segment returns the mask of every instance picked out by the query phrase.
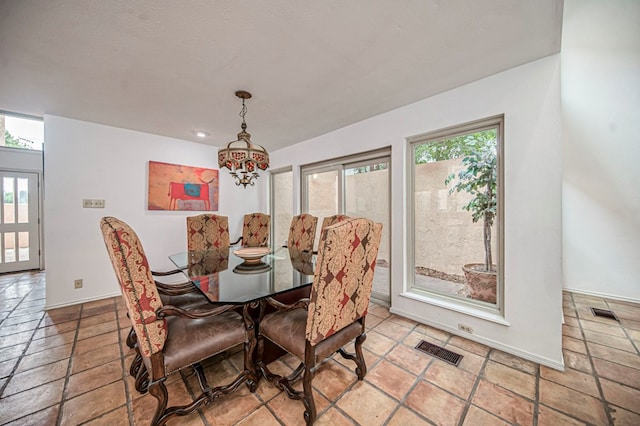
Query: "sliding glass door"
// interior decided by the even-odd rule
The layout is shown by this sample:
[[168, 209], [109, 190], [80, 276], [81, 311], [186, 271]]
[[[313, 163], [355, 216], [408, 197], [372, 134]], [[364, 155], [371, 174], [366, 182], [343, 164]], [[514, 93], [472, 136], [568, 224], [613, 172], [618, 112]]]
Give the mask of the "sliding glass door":
[[383, 233], [377, 263], [374, 282], [373, 297], [384, 302], [390, 302], [390, 202], [390, 150], [385, 150], [333, 160], [319, 164], [304, 166], [302, 170], [302, 211], [318, 217], [318, 229], [316, 235], [316, 248], [319, 238], [322, 221], [325, 217], [337, 214], [344, 214], [351, 217], [364, 217], [383, 224]]

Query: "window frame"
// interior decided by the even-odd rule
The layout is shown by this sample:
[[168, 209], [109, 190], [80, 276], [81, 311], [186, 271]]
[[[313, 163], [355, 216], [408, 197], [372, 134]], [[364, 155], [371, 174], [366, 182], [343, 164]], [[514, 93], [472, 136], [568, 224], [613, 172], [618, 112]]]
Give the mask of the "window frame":
[[[406, 168], [407, 172], [407, 203], [406, 274], [407, 278], [403, 284], [402, 296], [503, 324], [509, 325], [505, 319], [504, 234], [505, 217], [504, 210], [504, 157], [505, 151], [504, 114], [501, 114], [412, 136], [406, 138], [407, 144]], [[496, 152], [497, 156], [497, 200], [496, 219], [494, 223], [497, 233], [497, 253], [498, 267], [496, 301], [494, 305], [455, 295], [449, 295], [415, 287], [415, 272], [416, 264], [415, 251], [416, 216], [415, 175], [416, 170], [415, 157], [415, 146], [482, 131], [496, 128], [497, 136]]]

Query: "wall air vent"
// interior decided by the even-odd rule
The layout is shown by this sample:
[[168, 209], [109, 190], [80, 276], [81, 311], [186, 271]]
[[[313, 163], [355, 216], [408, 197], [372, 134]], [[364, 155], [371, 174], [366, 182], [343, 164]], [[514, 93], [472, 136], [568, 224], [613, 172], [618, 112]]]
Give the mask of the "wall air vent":
[[613, 311], [609, 310], [602, 309], [596, 308], [591, 307], [590, 309], [593, 315], [597, 317], [599, 317], [611, 319], [618, 321], [620, 320], [618, 318]]
[[419, 350], [455, 366], [458, 366], [463, 357], [463, 355], [458, 354], [433, 344], [427, 342], [422, 339], [415, 348]]

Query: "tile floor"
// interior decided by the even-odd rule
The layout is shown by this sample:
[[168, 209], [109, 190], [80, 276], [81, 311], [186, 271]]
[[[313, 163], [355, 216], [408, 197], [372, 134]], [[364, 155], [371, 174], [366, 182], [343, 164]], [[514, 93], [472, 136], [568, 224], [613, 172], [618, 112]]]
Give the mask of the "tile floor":
[[[324, 363], [314, 382], [319, 416], [317, 425], [417, 425], [426, 424], [461, 425], [640, 425], [640, 305], [564, 293], [565, 323], [563, 327], [566, 372], [559, 372], [424, 325], [393, 315], [380, 305], [372, 305], [367, 321], [369, 330], [365, 345], [369, 371], [364, 381], [358, 383], [349, 363], [338, 356]], [[136, 393], [127, 371], [133, 355], [124, 342], [129, 326], [120, 297], [44, 312], [44, 272], [0, 275], [0, 424], [21, 425], [146, 425], [155, 407], [154, 397]], [[302, 425], [302, 403], [287, 398], [263, 380], [254, 395], [244, 387], [189, 416], [171, 420], [172, 425]], [[205, 366], [211, 383], [231, 377], [242, 364], [241, 352], [234, 351]], [[415, 346], [421, 338], [443, 346], [465, 356], [457, 368], [415, 350]], [[169, 386], [172, 401], [188, 401], [195, 383], [192, 376], [175, 374]], [[593, 317], [588, 306], [613, 309], [621, 322]], [[276, 371], [290, 371], [294, 364], [291, 358], [282, 358], [271, 366]]]

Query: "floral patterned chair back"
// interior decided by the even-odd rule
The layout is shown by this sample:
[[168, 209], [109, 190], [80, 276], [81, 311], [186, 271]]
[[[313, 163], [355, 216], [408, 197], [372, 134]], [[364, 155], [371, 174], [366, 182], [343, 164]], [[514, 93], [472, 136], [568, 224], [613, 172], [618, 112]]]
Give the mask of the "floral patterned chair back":
[[328, 227], [333, 225], [339, 222], [350, 219], [350, 217], [346, 215], [338, 214], [339, 215], [328, 216], [323, 218], [322, 226], [321, 227], [321, 231], [322, 231]]
[[242, 245], [248, 247], [263, 247], [268, 245], [268, 242], [270, 230], [270, 216], [262, 213], [252, 213], [244, 216], [244, 219], [242, 235]]
[[195, 216], [190, 216], [186, 218], [187, 228], [187, 235], [188, 251], [218, 249], [230, 246], [230, 241], [228, 220], [228, 216], [221, 216], [213, 214], [202, 214]]
[[314, 278], [310, 296], [306, 329], [306, 338], [311, 344], [315, 345], [366, 315], [371, 295], [375, 265], [381, 238], [382, 225], [363, 218], [342, 221], [325, 229], [320, 237], [323, 243], [319, 248]]
[[287, 246], [291, 249], [299, 251], [312, 251], [314, 243], [318, 219], [318, 218], [309, 214], [301, 214], [292, 218], [288, 237]]
[[156, 310], [163, 305], [153, 279], [147, 259], [139, 239], [134, 231], [125, 222], [113, 217], [105, 217], [101, 219], [100, 226], [110, 259], [116, 274], [137, 339], [141, 354], [145, 357], [149, 357], [153, 354], [162, 350], [167, 337], [167, 325], [166, 320], [156, 318]]

